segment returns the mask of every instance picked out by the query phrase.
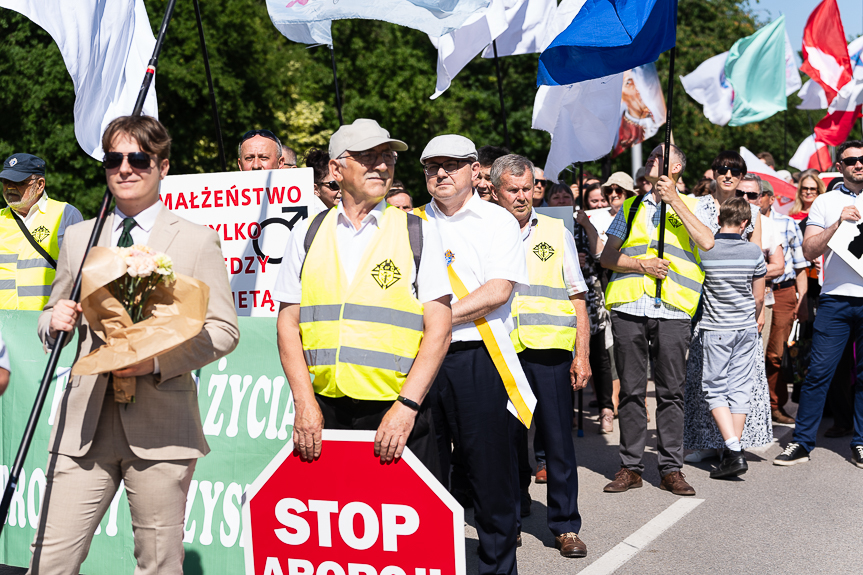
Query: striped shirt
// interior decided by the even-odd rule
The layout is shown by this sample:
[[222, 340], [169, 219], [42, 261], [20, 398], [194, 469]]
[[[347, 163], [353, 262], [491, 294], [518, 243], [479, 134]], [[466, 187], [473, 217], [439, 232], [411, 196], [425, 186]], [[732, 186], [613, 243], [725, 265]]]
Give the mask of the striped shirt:
[[752, 291], [752, 281], [765, 276], [767, 269], [761, 248], [733, 233], [717, 233], [715, 237], [715, 244], [711, 250], [701, 253], [702, 265], [706, 274], [703, 291], [704, 312], [700, 328], [707, 330], [739, 330], [757, 327], [755, 313], [755, 301]]
[[808, 262], [804, 259], [802, 251], [802, 234], [796, 221], [771, 209], [770, 216], [783, 239], [783, 243], [785, 266], [784, 273], [780, 277], [773, 279], [773, 283], [777, 284], [788, 280], [795, 279], [797, 270], [808, 268]]

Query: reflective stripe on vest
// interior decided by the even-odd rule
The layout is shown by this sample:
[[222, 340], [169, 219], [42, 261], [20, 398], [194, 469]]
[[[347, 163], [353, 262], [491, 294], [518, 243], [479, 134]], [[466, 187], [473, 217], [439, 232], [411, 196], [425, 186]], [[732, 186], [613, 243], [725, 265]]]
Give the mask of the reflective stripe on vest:
[[[23, 235], [8, 207], [0, 211], [0, 309], [41, 310], [48, 301], [55, 272], [49, 263], [37, 252]], [[29, 226], [34, 238], [56, 261], [59, 256], [58, 234], [66, 203], [53, 200], [48, 197], [45, 212], [38, 211]]]
[[520, 352], [527, 348], [536, 349], [562, 349], [570, 351], [574, 349], [576, 337], [576, 317], [563, 278], [563, 264], [566, 228], [560, 220], [534, 213], [537, 223], [533, 228], [526, 249], [527, 264], [530, 286], [519, 286], [511, 306], [515, 327], [510, 335], [516, 350]]
[[380, 219], [378, 229], [367, 247], [352, 283], [348, 284], [345, 278], [336, 242], [337, 211], [333, 210], [325, 217], [307, 254], [301, 277], [300, 330], [306, 363], [312, 376], [315, 393], [328, 397], [350, 396], [354, 399], [384, 401], [396, 399], [418, 352], [423, 330], [423, 307], [413, 294], [410, 281], [414, 264], [407, 228], [407, 215], [397, 208], [387, 207]]
[[[700, 298], [704, 276], [697, 247], [692, 241], [682, 222], [672, 208], [668, 205], [666, 214], [664, 258], [670, 262], [668, 274], [662, 283], [662, 301], [693, 316]], [[648, 275], [637, 273], [615, 273], [611, 275], [606, 291], [606, 305], [610, 310], [614, 305], [636, 301], [645, 294], [655, 298], [656, 280]], [[658, 258], [658, 226], [648, 235], [648, 224], [642, 210], [643, 206], [639, 206], [629, 236], [621, 247], [620, 253], [636, 259]], [[681, 196], [689, 210], [694, 212], [698, 199], [685, 196]], [[638, 197], [627, 199], [621, 209], [627, 215], [633, 201], [642, 199]]]

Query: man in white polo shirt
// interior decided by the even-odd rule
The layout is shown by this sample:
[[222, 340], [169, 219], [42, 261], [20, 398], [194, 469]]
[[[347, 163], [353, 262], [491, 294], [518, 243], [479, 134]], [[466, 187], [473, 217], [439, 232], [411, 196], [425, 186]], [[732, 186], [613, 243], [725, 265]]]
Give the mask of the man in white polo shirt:
[[[793, 440], [774, 461], [775, 465], [787, 466], [809, 461], [822, 415], [829, 386], [849, 338], [853, 333], [858, 351], [863, 349], [863, 278], [839, 256], [826, 246], [843, 221], [859, 222], [862, 218], [857, 199], [863, 189], [863, 141], [854, 140], [845, 142], [837, 148], [837, 169], [842, 172], [844, 182], [831, 191], [819, 196], [811, 206], [803, 243], [803, 254], [806, 260], [813, 260], [824, 254], [824, 278], [814, 330], [809, 370], [802, 387]], [[857, 353], [858, 380], [855, 393], [854, 432], [851, 444], [852, 462], [863, 469], [863, 386], [858, 379], [863, 367], [863, 353]], [[853, 253], [855, 248], [853, 239], [848, 249]]]
[[[427, 399], [431, 404], [440, 457], [443, 483], [447, 485], [452, 442], [460, 450], [474, 494], [474, 508], [479, 541], [479, 574], [516, 574], [517, 523], [515, 495], [517, 491], [515, 436], [520, 422], [507, 412], [509, 396], [491, 355], [499, 357], [505, 345], [517, 366], [518, 362], [509, 334], [512, 329], [510, 309], [514, 285], [528, 283], [528, 276], [518, 223], [505, 209], [480, 199], [472, 190], [472, 181], [478, 177], [480, 166], [474, 144], [466, 138], [456, 135], [444, 135], [432, 138], [420, 156], [432, 202], [414, 211], [438, 230], [449, 268], [447, 272], [456, 297], [452, 303], [452, 342]], [[478, 328], [495, 330], [499, 338], [487, 344]], [[536, 399], [514, 397], [514, 404], [524, 399], [531, 412]]]

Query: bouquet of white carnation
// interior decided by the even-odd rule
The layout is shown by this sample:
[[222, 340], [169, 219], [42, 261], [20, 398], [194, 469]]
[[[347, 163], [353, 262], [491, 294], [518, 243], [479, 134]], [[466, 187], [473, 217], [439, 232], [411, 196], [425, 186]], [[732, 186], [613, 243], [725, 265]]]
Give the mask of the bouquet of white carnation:
[[147, 302], [160, 283], [171, 284], [175, 279], [172, 259], [164, 253], [156, 252], [147, 246], [138, 244], [125, 248], [115, 247], [110, 249], [126, 263], [126, 273], [119, 278], [111, 282], [107, 287], [111, 293], [124, 307], [134, 323], [138, 323], [146, 319], [145, 312]]

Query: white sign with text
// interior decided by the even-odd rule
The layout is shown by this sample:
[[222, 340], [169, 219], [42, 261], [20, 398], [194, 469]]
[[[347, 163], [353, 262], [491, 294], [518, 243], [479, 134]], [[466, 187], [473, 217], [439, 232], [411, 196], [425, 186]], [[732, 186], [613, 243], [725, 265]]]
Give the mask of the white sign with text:
[[238, 315], [262, 317], [277, 315], [278, 303], [272, 299], [272, 291], [291, 229], [299, 222], [316, 214], [325, 207], [313, 193], [313, 170], [309, 168], [182, 175], [167, 176], [161, 183], [160, 196], [166, 208], [189, 221], [210, 227], [218, 233], [230, 280], [234, 304]]

